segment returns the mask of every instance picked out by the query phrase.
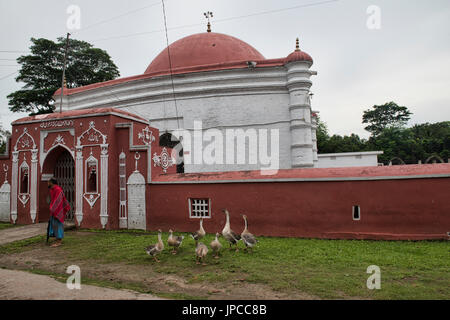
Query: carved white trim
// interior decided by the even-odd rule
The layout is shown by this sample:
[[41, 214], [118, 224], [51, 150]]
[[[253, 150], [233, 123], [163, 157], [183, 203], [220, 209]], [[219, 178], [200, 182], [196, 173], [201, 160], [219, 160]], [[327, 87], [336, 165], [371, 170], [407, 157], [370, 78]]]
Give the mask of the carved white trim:
[[108, 156], [108, 144], [102, 144], [101, 147], [100, 164], [100, 168], [101, 182], [100, 180], [101, 196], [100, 219], [103, 228], [105, 228], [108, 221]]
[[52, 147], [56, 145], [61, 145], [59, 144], [66, 145], [66, 141], [65, 143], [63, 136], [59, 134], [58, 135], [55, 139], [52, 145]]
[[30, 177], [31, 173], [30, 172], [30, 168], [27, 162], [26, 161], [25, 156], [24, 154], [24, 159], [19, 168], [19, 179], [20, 185], [19, 183], [19, 188], [21, 188], [21, 181], [22, 177], [21, 174], [22, 168], [27, 168], [28, 170], [28, 192], [26, 193], [20, 193], [20, 189], [18, 198], [24, 206], [24, 208], [30, 197], [30, 193], [31, 181]]
[[105, 145], [106, 143], [107, 136], [105, 135], [100, 131], [95, 128], [95, 122], [90, 120], [89, 124], [89, 128], [80, 135], [77, 139], [77, 146], [81, 146], [81, 140], [85, 138], [86, 134], [87, 136], [88, 141], [93, 142], [89, 144], [84, 144], [84, 146], [89, 145], [97, 145], [102, 144], [100, 145]]
[[83, 219], [83, 195], [82, 197], [83, 191], [83, 160], [82, 147], [76, 147], [76, 160], [75, 158], [76, 163], [75, 167], [76, 173], [75, 181], [76, 185], [75, 192], [75, 216], [79, 227]]
[[146, 229], [146, 208], [145, 185], [145, 179], [143, 175], [138, 171], [134, 171], [130, 176], [127, 181], [128, 201], [128, 229]]
[[31, 162], [31, 174], [30, 195], [31, 199], [30, 204], [30, 216], [32, 220], [32, 223], [36, 223], [35, 222], [37, 211], [37, 186], [38, 156], [37, 158], [38, 151], [39, 150], [35, 149], [31, 151], [32, 155]]
[[126, 154], [122, 151], [119, 157], [119, 228], [127, 228], [128, 225], [127, 220], [127, 212], [126, 189]]
[[11, 220], [12, 218], [14, 224], [15, 224], [17, 219], [17, 215], [18, 183], [18, 162], [19, 152], [17, 151], [13, 151], [12, 154], [12, 167], [11, 188]]
[[28, 194], [20, 194], [18, 198], [25, 208], [25, 206], [26, 204], [30, 198], [30, 195]]
[[[20, 145], [19, 147], [21, 147], [22, 151], [36, 149], [36, 145], [34, 140], [32, 136], [28, 133], [28, 128], [25, 127], [23, 130], [23, 133], [19, 136], [14, 147], [14, 151], [18, 151], [18, 144], [20, 143]], [[31, 142], [30, 140], [31, 138]], [[32, 141], [32, 145], [31, 143]]]
[[142, 140], [142, 141], [145, 145], [149, 145], [153, 142], [155, 141], [155, 137], [154, 137], [152, 132], [149, 127], [150, 126], [146, 126], [145, 128], [141, 130], [142, 131], [138, 133], [138, 139]]
[[75, 152], [68, 147], [64, 144], [57, 144], [53, 145], [46, 152], [44, 147], [45, 141], [49, 133], [62, 132], [69, 132], [70, 135], [74, 137], [75, 136], [75, 132], [74, 128], [66, 128], [62, 129], [57, 129], [41, 130], [40, 133], [40, 147], [39, 158], [41, 170], [43, 167], [43, 163], [44, 163], [47, 156], [53, 149], [59, 146], [60, 146], [66, 149], [75, 159]]
[[6, 164], [3, 164], [3, 169], [5, 173], [4, 183], [8, 183], [7, 176], [9, 168], [10, 167]]
[[6, 180], [0, 188], [0, 221], [5, 222], [10, 222], [10, 211], [11, 191], [11, 187], [10, 185]]
[[[95, 205], [95, 203], [100, 196], [100, 194], [86, 194], [86, 192], [83, 196], [84, 198], [89, 204], [91, 208]], [[79, 222], [80, 223], [81, 223], [80, 219]]]
[[84, 194], [98, 194], [99, 192], [98, 193], [99, 187], [98, 189], [99, 184], [98, 180], [98, 175], [99, 169], [97, 157], [96, 159], [91, 152], [89, 157], [85, 160], [85, 168], [88, 169], [88, 164], [94, 162], [95, 162], [96, 170], [96, 189], [95, 187], [96, 192], [92, 193], [93, 192], [87, 192], [88, 180], [88, 172], [86, 171], [85, 173], [84, 176]]
[[167, 169], [175, 164], [175, 160], [170, 156], [166, 148], [164, 147], [160, 155], [157, 155], [155, 152], [152, 159], [154, 159], [153, 160], [155, 168], [157, 166], [162, 167], [163, 172], [167, 174]]

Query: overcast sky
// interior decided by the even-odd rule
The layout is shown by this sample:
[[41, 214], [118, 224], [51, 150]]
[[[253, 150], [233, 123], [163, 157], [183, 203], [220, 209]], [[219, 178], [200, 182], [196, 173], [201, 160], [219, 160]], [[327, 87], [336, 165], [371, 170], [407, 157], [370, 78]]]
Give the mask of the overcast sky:
[[[392, 101], [408, 107], [413, 114], [410, 124], [450, 120], [450, 0], [419, 1], [395, 0], [214, 0], [165, 0], [170, 43], [186, 36], [206, 30], [204, 11], [213, 11], [212, 32], [219, 32], [239, 38], [253, 46], [267, 58], [285, 57], [295, 49], [295, 38], [299, 36], [301, 48], [315, 59], [312, 69], [318, 71], [318, 75], [313, 77], [313, 109], [319, 111], [331, 134], [345, 134], [356, 133], [364, 137], [369, 137], [361, 124], [362, 112], [374, 105]], [[27, 51], [30, 45], [30, 37], [54, 39], [71, 31], [73, 38], [84, 40], [107, 51], [119, 68], [122, 77], [142, 74], [153, 59], [166, 45], [161, 1], [155, 0], [118, 1], [114, 0], [13, 0], [0, 0], [0, 122], [9, 130], [11, 121], [28, 114], [10, 113], [6, 95], [21, 88], [21, 84], [14, 81], [17, 74], [10, 75], [19, 69], [14, 59], [27, 52], [3, 52], [8, 51]], [[68, 10], [69, 5], [78, 5], [81, 11], [81, 30], [67, 29]], [[380, 9], [380, 29], [368, 29], [367, 20], [372, 21], [374, 11], [366, 12], [372, 4]]]

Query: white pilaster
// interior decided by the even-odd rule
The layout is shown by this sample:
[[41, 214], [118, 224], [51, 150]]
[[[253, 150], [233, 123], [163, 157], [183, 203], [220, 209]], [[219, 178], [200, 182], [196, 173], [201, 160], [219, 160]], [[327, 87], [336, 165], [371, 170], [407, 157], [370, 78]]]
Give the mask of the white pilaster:
[[127, 211], [126, 207], [127, 203], [126, 198], [126, 156], [123, 151], [119, 156], [119, 228], [127, 228], [128, 224], [127, 219]]
[[287, 86], [289, 91], [290, 99], [289, 109], [290, 115], [291, 149], [291, 168], [306, 167], [314, 167], [312, 127], [311, 118], [311, 109], [309, 95], [309, 90], [312, 84], [310, 77], [312, 73], [309, 69], [310, 64], [303, 61], [295, 61], [287, 64], [286, 67], [288, 69], [287, 76]]
[[83, 160], [82, 147], [77, 145], [76, 150], [76, 162], [75, 167], [76, 173], [75, 180], [76, 178], [75, 203], [75, 212], [76, 220], [79, 227], [83, 219], [83, 164]]
[[36, 223], [35, 222], [37, 210], [37, 183], [38, 159], [37, 154], [38, 156], [38, 150], [36, 149], [32, 149], [34, 150], [31, 150], [32, 157], [31, 158], [31, 176], [30, 197], [30, 216], [32, 220], [32, 223]]
[[101, 147], [100, 165], [101, 169], [101, 198], [100, 217], [101, 223], [103, 228], [105, 228], [108, 221], [108, 205], [107, 207], [108, 201], [108, 162], [108, 144], [102, 144]]
[[17, 207], [18, 185], [18, 162], [19, 152], [17, 151], [13, 151], [12, 154], [12, 165], [11, 186], [11, 220], [12, 218], [14, 224], [16, 223], [17, 217]]

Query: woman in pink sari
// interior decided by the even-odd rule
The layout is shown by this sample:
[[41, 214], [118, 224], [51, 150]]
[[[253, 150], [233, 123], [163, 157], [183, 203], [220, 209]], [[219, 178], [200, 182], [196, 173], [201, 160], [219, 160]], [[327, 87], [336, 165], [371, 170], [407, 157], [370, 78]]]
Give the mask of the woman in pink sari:
[[50, 190], [51, 199], [50, 206], [49, 237], [56, 237], [56, 242], [51, 247], [56, 247], [62, 245], [62, 240], [64, 236], [64, 220], [66, 213], [70, 210], [70, 206], [67, 200], [61, 187], [57, 185], [57, 181], [55, 178], [51, 178], [48, 182], [48, 186]]

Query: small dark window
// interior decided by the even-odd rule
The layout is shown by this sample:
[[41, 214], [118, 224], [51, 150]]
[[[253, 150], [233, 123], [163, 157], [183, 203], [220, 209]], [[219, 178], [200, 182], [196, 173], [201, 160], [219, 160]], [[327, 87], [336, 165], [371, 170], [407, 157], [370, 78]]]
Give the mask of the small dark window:
[[98, 193], [98, 174], [97, 161], [95, 158], [91, 157], [86, 161], [86, 193], [91, 193], [93, 194]]
[[353, 206], [353, 220], [360, 220], [360, 207], [358, 205], [354, 205], [356, 206]]
[[29, 171], [27, 166], [22, 166], [20, 170], [20, 193], [23, 194], [28, 194], [29, 192]]

